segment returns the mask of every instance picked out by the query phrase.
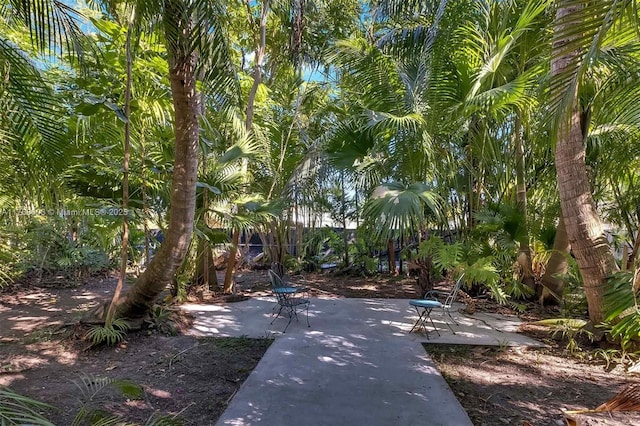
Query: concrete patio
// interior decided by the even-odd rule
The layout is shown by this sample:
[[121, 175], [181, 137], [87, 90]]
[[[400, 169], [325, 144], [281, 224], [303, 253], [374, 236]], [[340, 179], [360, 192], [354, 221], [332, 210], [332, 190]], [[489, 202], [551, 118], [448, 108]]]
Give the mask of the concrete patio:
[[307, 327], [303, 314], [288, 327], [286, 335], [281, 333], [289, 319], [280, 317], [270, 326], [275, 299], [266, 297], [222, 305], [183, 305], [183, 309], [196, 316], [191, 334], [199, 336], [222, 336], [275, 337], [275, 341], [233, 399], [219, 421], [218, 425], [420, 425], [471, 425], [470, 420], [422, 346], [422, 342], [491, 345], [541, 345], [541, 343], [514, 332], [518, 325], [518, 320], [497, 315], [479, 314], [469, 317], [457, 312], [454, 316], [461, 326], [454, 326], [455, 336], [437, 314], [432, 314], [441, 336], [431, 332], [429, 341], [424, 334], [408, 333], [417, 315], [405, 299], [312, 299], [309, 315], [311, 327]]

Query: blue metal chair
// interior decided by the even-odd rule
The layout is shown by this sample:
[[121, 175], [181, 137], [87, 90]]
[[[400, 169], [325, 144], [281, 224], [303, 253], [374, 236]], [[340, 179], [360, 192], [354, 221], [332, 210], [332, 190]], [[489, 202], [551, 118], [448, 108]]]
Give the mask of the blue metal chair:
[[280, 278], [284, 279], [286, 271], [286, 270], [283, 264], [278, 262], [272, 262], [270, 266], [271, 271], [275, 272]]
[[[455, 332], [447, 319], [447, 316], [455, 325], [460, 326], [451, 314], [451, 310], [456, 299], [457, 294], [461, 287], [464, 275], [463, 273], [458, 279], [450, 292], [446, 292], [435, 290], [428, 291], [425, 295], [423, 299], [418, 299], [410, 300], [409, 304], [415, 308], [419, 316], [410, 331], [410, 333], [417, 329], [423, 329], [428, 339], [429, 335], [427, 329], [427, 321], [429, 321], [439, 337], [441, 336], [430, 315], [434, 309], [442, 309], [444, 320], [454, 335]], [[440, 302], [437, 296], [444, 297], [444, 301]]]
[[308, 313], [310, 302], [306, 289], [301, 287], [289, 287], [284, 284], [281, 277], [273, 271], [269, 269], [269, 274], [272, 292], [276, 298], [279, 309], [276, 316], [271, 322], [271, 324], [279, 317], [283, 310], [288, 314], [289, 320], [283, 332], [284, 334], [295, 316], [298, 322], [297, 309], [306, 309], [307, 326], [310, 327]]

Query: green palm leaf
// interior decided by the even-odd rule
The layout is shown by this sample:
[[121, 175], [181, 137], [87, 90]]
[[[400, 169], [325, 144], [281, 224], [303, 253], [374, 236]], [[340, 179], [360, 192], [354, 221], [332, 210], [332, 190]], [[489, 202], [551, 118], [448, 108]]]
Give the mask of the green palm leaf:
[[409, 186], [396, 182], [379, 185], [366, 202], [363, 211], [363, 218], [376, 237], [381, 240], [387, 239], [392, 235], [400, 233], [409, 233], [418, 231], [426, 219], [425, 210], [435, 218], [440, 218], [441, 202], [438, 195], [428, 189], [427, 185], [420, 183], [414, 183]]
[[57, 0], [11, 0], [12, 9], [23, 23], [29, 28], [32, 42], [39, 50], [44, 51], [49, 48], [55, 51], [65, 48], [71, 58], [75, 57], [82, 58], [85, 47], [89, 41], [80, 27], [79, 21], [83, 16], [66, 2]]
[[4, 78], [6, 82], [0, 95], [0, 108], [5, 112], [0, 119], [4, 129], [1, 140], [12, 143], [14, 149], [24, 154], [23, 158], [28, 159], [30, 166], [50, 170], [52, 165], [56, 165], [59, 171], [64, 164], [66, 140], [64, 115], [60, 103], [36, 66], [19, 48], [8, 41], [0, 37], [0, 69], [4, 69]]
[[44, 418], [38, 411], [44, 409], [49, 409], [53, 408], [52, 406], [16, 393], [8, 388], [0, 387], [0, 424], [9, 426], [16, 425], [22, 425], [26, 424], [44, 426], [53, 426], [53, 424]]
[[[557, 3], [558, 10], [564, 12], [563, 16], [557, 15], [555, 23], [555, 31], [553, 37], [553, 58], [561, 62], [568, 61], [563, 71], [554, 76], [551, 85], [551, 92], [553, 96], [551, 103], [552, 108], [556, 113], [556, 126], [560, 120], [567, 118], [574, 104], [575, 95], [583, 78], [589, 69], [599, 56], [608, 36], [615, 34], [614, 25], [626, 21], [637, 28], [636, 0], [602, 0], [594, 2], [585, 2], [581, 0], [564, 0]], [[627, 37], [629, 32], [624, 31], [616, 33], [620, 36]]]

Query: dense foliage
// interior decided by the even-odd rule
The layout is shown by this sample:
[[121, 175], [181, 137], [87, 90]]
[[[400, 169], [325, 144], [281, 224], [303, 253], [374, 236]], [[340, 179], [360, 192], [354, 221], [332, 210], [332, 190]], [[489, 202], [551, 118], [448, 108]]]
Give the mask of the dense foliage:
[[[128, 263], [145, 268], [169, 226], [177, 122], [170, 66], [175, 55], [195, 53], [200, 128], [194, 237], [175, 282], [174, 295], [194, 284], [216, 285], [208, 272], [217, 255], [232, 246], [228, 278], [232, 276], [237, 243], [259, 234], [266, 254], [262, 262], [278, 261], [309, 270], [333, 262], [358, 273], [373, 273], [379, 264], [374, 257], [387, 252], [390, 272], [396, 271], [396, 259], [418, 266], [424, 284], [443, 273], [465, 269], [467, 285], [504, 303], [535, 297], [544, 302], [563, 301], [563, 276], [570, 285], [583, 279], [591, 320], [600, 321], [604, 305], [611, 323], [628, 307], [633, 277], [615, 278], [609, 286], [587, 266], [593, 243], [582, 239], [569, 194], [577, 183], [556, 178], [569, 120], [580, 130], [590, 200], [576, 206], [606, 225], [606, 241], [616, 253], [617, 267], [602, 259], [606, 273], [636, 269], [640, 191], [637, 94], [640, 88], [637, 12], [634, 1], [602, 1], [588, 4], [574, 0], [392, 1], [318, 0], [223, 2], [175, 1], [170, 4], [191, 17], [193, 35], [184, 44], [161, 18], [163, 6], [152, 2], [78, 2], [73, 9], [61, 2], [2, 2], [0, 25], [0, 153], [0, 226], [6, 237], [0, 245], [0, 283], [27, 274], [65, 273], [74, 279], [118, 265], [123, 216], [129, 220]], [[638, 334], [627, 314], [613, 332], [625, 341]], [[122, 208], [125, 132], [130, 144], [126, 208]], [[592, 282], [600, 282], [609, 296], [594, 295]]]

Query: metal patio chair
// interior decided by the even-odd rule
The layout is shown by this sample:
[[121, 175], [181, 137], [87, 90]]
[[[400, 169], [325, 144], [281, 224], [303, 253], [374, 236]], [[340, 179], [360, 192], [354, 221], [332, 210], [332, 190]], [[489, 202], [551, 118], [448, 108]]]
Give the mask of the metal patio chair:
[[270, 270], [276, 273], [280, 278], [284, 279], [286, 271], [286, 270], [283, 264], [278, 262], [272, 262], [270, 266]]
[[[451, 314], [451, 310], [461, 287], [464, 275], [463, 273], [458, 279], [450, 292], [446, 292], [435, 290], [428, 291], [425, 295], [423, 299], [418, 299], [410, 300], [409, 304], [414, 307], [419, 316], [410, 331], [410, 333], [417, 329], [423, 329], [428, 339], [429, 335], [427, 330], [428, 320], [433, 328], [440, 337], [440, 334], [432, 319], [431, 314], [434, 309], [442, 309], [442, 315], [445, 322], [454, 335], [455, 333], [448, 320], [447, 316], [456, 326], [460, 326]], [[441, 302], [438, 298], [445, 299]]]
[[280, 316], [283, 311], [289, 316], [288, 322], [282, 333], [286, 333], [287, 328], [291, 323], [294, 316], [298, 322], [298, 309], [306, 309], [306, 318], [308, 327], [310, 327], [308, 313], [310, 302], [306, 289], [301, 287], [293, 287], [285, 285], [280, 276], [272, 270], [269, 270], [269, 274], [272, 292], [276, 298], [279, 309], [277, 313], [271, 322], [271, 324]]

